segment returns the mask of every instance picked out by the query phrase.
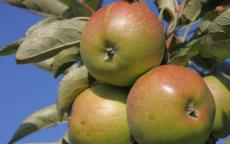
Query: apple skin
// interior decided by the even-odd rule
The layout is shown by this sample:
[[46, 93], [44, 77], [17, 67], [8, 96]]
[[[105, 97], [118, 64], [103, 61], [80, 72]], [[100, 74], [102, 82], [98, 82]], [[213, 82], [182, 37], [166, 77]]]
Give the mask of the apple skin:
[[84, 91], [78, 96], [76, 98], [73, 104], [72, 109], [71, 116], [69, 122], [69, 134], [70, 142], [74, 144], [107, 144], [105, 143], [112, 144], [131, 144], [131, 135], [129, 130], [127, 121], [126, 116], [126, 100], [128, 93], [127, 89], [119, 88], [102, 84], [98, 84]]
[[117, 86], [128, 86], [133, 84], [138, 77], [149, 70], [153, 67], [160, 65], [163, 58], [165, 47], [165, 39], [162, 25], [159, 20], [145, 4], [138, 2], [133, 2], [131, 3], [124, 1], [116, 2], [102, 8], [92, 15], [83, 30], [80, 45], [80, 52], [83, 62], [92, 76], [101, 82]]
[[213, 75], [208, 76], [204, 77], [204, 79], [207, 85], [212, 93], [213, 94], [216, 106], [216, 113], [214, 122], [213, 126], [213, 130], [212, 135], [216, 138], [223, 138], [229, 135], [230, 135], [230, 91], [219, 79], [219, 78]]
[[127, 103], [127, 117], [129, 126], [134, 139], [140, 144], [204, 144], [208, 138], [211, 132], [215, 114], [215, 106], [213, 97], [211, 93], [200, 75], [188, 68], [174, 65], [165, 65], [154, 68], [139, 78], [129, 92]]

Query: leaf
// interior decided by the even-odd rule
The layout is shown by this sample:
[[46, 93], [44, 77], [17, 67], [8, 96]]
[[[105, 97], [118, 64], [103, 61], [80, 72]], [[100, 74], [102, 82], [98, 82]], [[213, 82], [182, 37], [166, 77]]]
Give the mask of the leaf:
[[46, 24], [52, 23], [60, 20], [64, 20], [63, 19], [55, 16], [49, 16], [51, 17], [47, 17], [45, 18], [33, 25], [27, 30], [26, 35], [28, 35], [38, 28]]
[[177, 1], [175, 0], [156, 0], [155, 2], [158, 6], [158, 7], [160, 10], [160, 16], [158, 17], [166, 19], [168, 21], [169, 21], [173, 22], [176, 27], [176, 9], [178, 5]]
[[[25, 119], [21, 124], [17, 130], [13, 137], [10, 141], [9, 144], [11, 144], [28, 135], [36, 131], [47, 128], [53, 126], [54, 126], [61, 123], [60, 118], [58, 115], [57, 110], [57, 108], [55, 104], [50, 106], [49, 106], [38, 111], [32, 114]], [[67, 118], [67, 116], [64, 116], [64, 120], [68, 119]]]
[[62, 73], [68, 68], [80, 59], [80, 55], [79, 48], [77, 47], [73, 47], [62, 51], [58, 54], [55, 56], [53, 64], [52, 69], [54, 73], [54, 74], [55, 79], [58, 75]]
[[82, 16], [88, 16], [88, 17], [92, 15], [92, 11], [95, 11], [99, 9], [101, 5], [102, 1], [103, 0], [72, 0], [72, 3], [69, 9], [64, 13], [64, 17], [74, 17], [79, 16], [77, 17]]
[[73, 0], [60, 0], [60, 1], [70, 7], [73, 3]]
[[203, 6], [211, 0], [191, 0], [189, 1], [188, 1], [184, 8], [184, 10], [182, 14], [182, 16], [186, 19], [190, 21], [194, 21], [198, 16], [201, 12]]
[[36, 26], [32, 27], [26, 35], [25, 39], [21, 45], [20, 46], [16, 54], [17, 63], [35, 63], [49, 58], [55, 55], [61, 51], [70, 48], [74, 46], [78, 46], [80, 41], [81, 31], [86, 22], [81, 18], [74, 18], [72, 19], [63, 20], [48, 22], [50, 23], [40, 24], [40, 26]]
[[230, 58], [230, 9], [228, 9], [220, 15], [209, 25], [208, 30], [208, 34], [203, 37], [201, 41], [202, 46], [200, 50], [200, 52], [203, 57], [212, 58], [217, 59], [215, 60], [221, 61], [227, 58]]
[[202, 23], [203, 24], [199, 25], [197, 33], [197, 35], [202, 35], [207, 34], [209, 25], [211, 24], [214, 19], [218, 16], [218, 13], [217, 13], [213, 11], [209, 11], [208, 13], [204, 15], [201, 19], [202, 19]]
[[[0, 56], [8, 55], [16, 53], [21, 43], [23, 42], [24, 38], [24, 37], [4, 47], [0, 50]], [[27, 35], [32, 31], [38, 27], [43, 25], [44, 24], [52, 22], [59, 20], [61, 19], [57, 17], [48, 17], [50, 18], [46, 18], [42, 20], [36, 24], [31, 27], [27, 32]]]
[[62, 81], [60, 82], [58, 92], [58, 97], [57, 104], [58, 112], [61, 118], [67, 111], [74, 100], [76, 96], [89, 87], [89, 81], [88, 72], [86, 68], [82, 66], [83, 67], [75, 67], [75, 68], [70, 70], [64, 77]]
[[61, 16], [68, 8], [68, 6], [57, 0], [3, 0], [4, 2], [20, 7], [25, 8], [37, 13], [45, 15], [52, 15]]
[[169, 63], [172, 64], [182, 65], [186, 65], [189, 60], [193, 57], [199, 54], [198, 51], [199, 47], [200, 49], [200, 45], [199, 43], [200, 39], [198, 38], [199, 39], [195, 39], [186, 44], [183, 48], [181, 48], [173, 53], [171, 54]]
[[52, 70], [52, 66], [54, 61], [54, 57], [52, 57], [50, 58], [45, 60], [37, 63], [34, 63], [34, 65], [44, 70], [49, 71], [51, 72]]
[[0, 56], [4, 56], [16, 53], [18, 49], [18, 48], [22, 42], [23, 40], [24, 39], [20, 39], [16, 41], [6, 46], [5, 46], [1, 49], [0, 50]]

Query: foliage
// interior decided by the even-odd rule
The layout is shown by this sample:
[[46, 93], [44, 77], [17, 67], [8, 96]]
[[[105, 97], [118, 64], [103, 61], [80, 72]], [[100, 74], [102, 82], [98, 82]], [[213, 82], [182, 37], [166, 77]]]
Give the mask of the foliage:
[[[88, 19], [101, 5], [101, 0], [14, 0], [4, 0], [4, 2], [47, 16], [47, 17], [30, 28], [27, 32], [24, 37], [0, 49], [0, 56], [10, 55], [16, 53], [16, 59], [18, 64], [28, 63], [32, 63], [37, 66], [52, 72], [55, 77], [63, 74], [63, 79], [60, 83], [58, 93], [57, 104], [48, 107], [34, 113], [24, 120], [9, 143], [12, 143], [36, 131], [61, 123], [61, 120], [66, 120], [67, 115], [74, 99], [78, 94], [90, 86], [93, 82], [85, 67], [81, 65], [81, 58], [79, 52], [79, 46], [82, 29]], [[221, 62], [230, 57], [230, 4], [228, 0], [188, 0], [178, 1], [156, 0], [155, 2], [160, 12], [159, 18], [165, 24], [166, 46], [168, 50], [169, 63], [188, 66], [194, 58], [199, 57], [205, 65], [208, 65], [210, 69], [215, 69], [216, 65]], [[195, 63], [204, 69], [199, 60]], [[64, 143], [68, 143], [67, 140], [60, 140]]]

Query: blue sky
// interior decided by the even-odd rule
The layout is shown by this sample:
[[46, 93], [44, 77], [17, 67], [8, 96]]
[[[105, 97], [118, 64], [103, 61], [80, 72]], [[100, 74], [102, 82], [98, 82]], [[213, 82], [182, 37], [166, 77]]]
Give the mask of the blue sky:
[[[1, 115], [0, 126], [0, 143], [5, 144], [9, 141], [11, 137], [21, 122], [23, 120], [30, 114], [39, 109], [47, 106], [52, 104], [56, 102], [57, 91], [59, 79], [54, 79], [52, 74], [46, 71], [41, 70], [38, 68], [30, 64], [22, 65], [15, 65], [15, 55], [10, 56], [0, 57], [0, 93], [1, 97], [0, 104], [0, 111]], [[10, 43], [18, 39], [23, 36], [28, 28], [43, 18], [43, 17], [32, 13], [20, 8], [17, 8], [0, 2], [0, 16], [1, 20], [0, 25], [0, 47]], [[57, 127], [49, 128], [35, 133], [19, 141], [19, 143], [36, 142], [50, 142], [58, 140], [63, 135], [67, 128], [66, 124]], [[146, 1], [150, 4], [153, 11], [157, 12], [151, 0]], [[114, 0], [106, 0], [104, 3], [105, 5], [110, 2]], [[224, 142], [220, 142], [221, 144]]]
[[[0, 111], [1, 115], [0, 132], [0, 144], [6, 144], [9, 140], [22, 120], [35, 111], [39, 109], [49, 105], [55, 103], [56, 99], [58, 84], [58, 80], [53, 79], [51, 73], [41, 70], [34, 66], [29, 64], [25, 65], [16, 65], [14, 55], [1, 58], [0, 63], [1, 70], [0, 71], [0, 94], [2, 99], [0, 102]], [[30, 13], [24, 10], [1, 3], [0, 4], [0, 16], [1, 20], [0, 25], [0, 47], [1, 47], [23, 36], [27, 29], [32, 25], [44, 17]], [[52, 128], [35, 133], [32, 135], [25, 138], [20, 142], [35, 142], [54, 141], [61, 137], [68, 126], [64, 125], [63, 126]]]

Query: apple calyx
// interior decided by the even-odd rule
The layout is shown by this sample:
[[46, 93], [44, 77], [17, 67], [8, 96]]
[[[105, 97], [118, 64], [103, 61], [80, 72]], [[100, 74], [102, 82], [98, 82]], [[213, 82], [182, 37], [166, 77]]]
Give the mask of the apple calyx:
[[106, 51], [105, 49], [106, 52], [104, 56], [104, 61], [112, 62], [113, 60], [113, 58], [117, 50], [113, 45], [114, 44], [108, 43], [106, 45]]
[[195, 104], [191, 102], [191, 104], [190, 102], [186, 110], [188, 115], [189, 116], [193, 118], [198, 118], [198, 116], [195, 106]]

